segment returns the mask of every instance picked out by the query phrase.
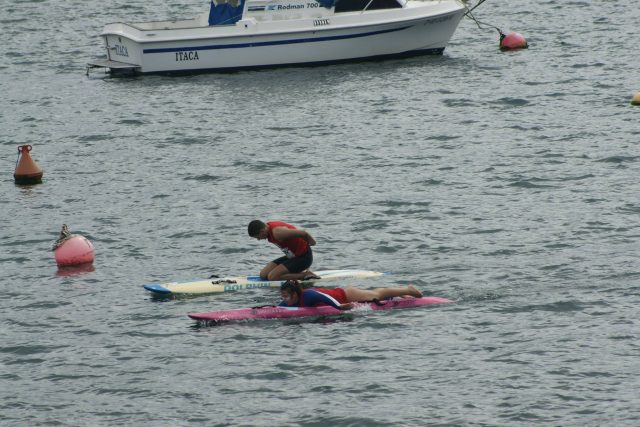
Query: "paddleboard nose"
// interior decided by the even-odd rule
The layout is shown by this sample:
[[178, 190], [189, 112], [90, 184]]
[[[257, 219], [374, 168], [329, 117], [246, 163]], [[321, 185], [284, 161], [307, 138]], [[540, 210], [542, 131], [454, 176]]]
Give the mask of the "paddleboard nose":
[[153, 292], [159, 294], [171, 294], [172, 292], [168, 289], [164, 287], [159, 284], [145, 284], [147, 285], [143, 285], [143, 288], [151, 292]]

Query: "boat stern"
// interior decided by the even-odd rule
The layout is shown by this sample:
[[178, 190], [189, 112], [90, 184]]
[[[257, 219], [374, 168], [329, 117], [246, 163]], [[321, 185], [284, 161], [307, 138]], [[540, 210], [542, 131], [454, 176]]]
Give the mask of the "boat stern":
[[120, 23], [106, 25], [100, 35], [102, 38], [107, 52], [107, 56], [106, 60], [98, 60], [88, 63], [87, 74], [91, 68], [103, 68], [108, 69], [113, 74], [136, 74], [142, 72], [142, 49], [140, 44], [125, 34], [132, 29], [128, 25]]

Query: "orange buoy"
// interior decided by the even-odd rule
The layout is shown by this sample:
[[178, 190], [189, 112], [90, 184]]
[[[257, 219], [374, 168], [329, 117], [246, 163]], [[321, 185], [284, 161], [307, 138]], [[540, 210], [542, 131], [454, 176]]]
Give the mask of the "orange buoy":
[[637, 106], [640, 105], [640, 92], [637, 92], [633, 97], [631, 101], [631, 105]]
[[89, 264], [93, 262], [95, 253], [94, 248], [91, 242], [83, 236], [69, 234], [68, 226], [64, 223], [60, 236], [53, 246], [56, 262], [59, 267], [77, 266], [85, 264]]
[[511, 32], [505, 35], [504, 33], [500, 32], [500, 40], [499, 45], [501, 50], [508, 50], [521, 49], [528, 48], [528, 44], [524, 36], [516, 32]]
[[42, 182], [43, 171], [31, 157], [29, 153], [32, 149], [32, 145], [22, 145], [18, 147], [19, 156], [14, 174], [15, 184], [28, 185], [37, 184]]

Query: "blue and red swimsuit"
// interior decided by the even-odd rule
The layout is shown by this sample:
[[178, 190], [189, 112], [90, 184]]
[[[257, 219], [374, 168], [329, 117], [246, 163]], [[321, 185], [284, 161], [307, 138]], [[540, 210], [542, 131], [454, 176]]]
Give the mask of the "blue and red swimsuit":
[[[303, 307], [311, 307], [316, 306], [329, 305], [339, 309], [340, 304], [348, 303], [345, 292], [342, 288], [334, 288], [330, 289], [320, 288], [314, 288], [312, 289], [304, 289], [302, 292], [301, 298], [296, 306]], [[288, 306], [283, 300], [278, 306]]]

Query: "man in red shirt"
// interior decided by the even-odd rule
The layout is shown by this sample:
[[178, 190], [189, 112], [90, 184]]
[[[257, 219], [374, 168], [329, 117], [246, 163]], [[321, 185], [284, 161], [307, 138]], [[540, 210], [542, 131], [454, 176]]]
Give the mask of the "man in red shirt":
[[319, 279], [314, 273], [308, 270], [313, 261], [313, 257], [311, 247], [317, 243], [307, 231], [299, 229], [292, 225], [281, 221], [269, 221], [265, 223], [259, 220], [252, 220], [248, 226], [248, 236], [261, 240], [266, 239], [280, 248], [286, 255], [270, 262], [261, 270], [260, 277], [265, 280], [275, 281], [280, 280], [298, 280]]

